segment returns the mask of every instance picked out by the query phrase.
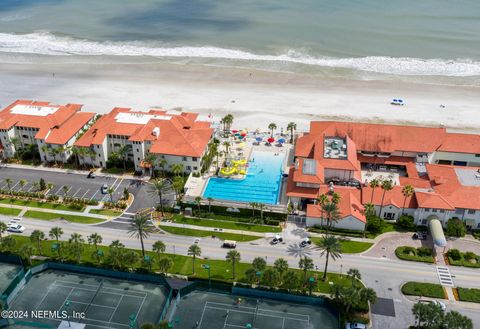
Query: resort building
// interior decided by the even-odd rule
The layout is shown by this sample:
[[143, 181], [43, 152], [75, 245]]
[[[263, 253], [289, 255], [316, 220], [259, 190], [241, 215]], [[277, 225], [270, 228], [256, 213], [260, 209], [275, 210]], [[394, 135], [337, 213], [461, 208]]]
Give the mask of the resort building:
[[[480, 147], [480, 135], [451, 133], [442, 127], [438, 128], [324, 121], [311, 123], [310, 132], [298, 138], [294, 158], [294, 164], [290, 169], [287, 187], [287, 195], [297, 208], [306, 211], [306, 225], [318, 224], [318, 220], [321, 216], [319, 206], [315, 205], [318, 196], [332, 190], [340, 195], [346, 204], [341, 204], [342, 215], [346, 217], [354, 214], [359, 204], [373, 203], [378, 215], [385, 219], [396, 220], [403, 214], [412, 215], [418, 225], [425, 225], [431, 218], [438, 218], [443, 225], [451, 218], [456, 217], [464, 220], [469, 228], [480, 228]], [[372, 188], [369, 183], [374, 179], [380, 181], [390, 180], [392, 184], [392, 189]], [[405, 196], [402, 190], [407, 184], [413, 187], [413, 194]], [[358, 229], [356, 225], [351, 224], [348, 229]], [[344, 228], [340, 221], [336, 226]], [[361, 220], [358, 214], [354, 218]]]
[[82, 105], [77, 104], [53, 105], [47, 102], [42, 102], [27, 100], [18, 100], [8, 106], [0, 112], [0, 151], [3, 158], [13, 158], [17, 152], [28, 149], [33, 154], [39, 154], [40, 161], [57, 161], [66, 162], [71, 155], [70, 148], [78, 137], [94, 120], [95, 113], [81, 112]]
[[81, 162], [98, 167], [106, 167], [113, 154], [127, 161], [134, 166], [135, 171], [149, 171], [152, 166], [157, 169], [170, 170], [176, 164], [181, 164], [185, 173], [197, 172], [201, 170], [202, 161], [214, 132], [207, 118], [201, 118], [198, 114], [183, 112], [152, 109], [147, 112], [134, 111], [129, 108], [114, 108], [111, 112], [102, 116], [74, 145], [90, 149], [89, 156], [82, 157]]

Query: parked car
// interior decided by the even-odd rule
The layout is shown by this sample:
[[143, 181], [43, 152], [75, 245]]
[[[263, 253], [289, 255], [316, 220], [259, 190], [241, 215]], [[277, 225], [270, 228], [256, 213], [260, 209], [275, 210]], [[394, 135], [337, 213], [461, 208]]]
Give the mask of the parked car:
[[444, 313], [446, 310], [446, 306], [444, 302], [436, 300], [434, 300], [433, 299], [432, 304], [437, 305], [439, 305]]
[[299, 245], [302, 249], [303, 248], [309, 245], [311, 245], [311, 240], [309, 238], [306, 238], [302, 239], [302, 240]]
[[367, 328], [365, 324], [359, 323], [351, 323], [347, 322], [345, 328], [348, 329], [365, 329]]
[[271, 243], [273, 245], [275, 245], [283, 241], [283, 237], [281, 235], [277, 234], [276, 234], [272, 240]]
[[200, 242], [200, 238], [195, 238], [194, 243], [194, 244], [198, 244]]
[[7, 228], [7, 231], [15, 233], [23, 233], [25, 231], [25, 227], [19, 224], [15, 224], [10, 226]]
[[20, 225], [21, 217], [16, 217], [11, 220], [11, 221], [7, 223], [7, 227], [18, 225]]
[[236, 248], [236, 241], [230, 240], [225, 240], [222, 245], [223, 248], [232, 248], [232, 249]]
[[417, 232], [412, 235], [412, 238], [416, 240], [423, 240], [427, 239], [427, 233], [423, 232]]
[[107, 194], [108, 192], [108, 186], [107, 184], [103, 184], [101, 188], [101, 193], [103, 194]]
[[90, 171], [87, 176], [87, 178], [95, 178], [96, 176], [94, 172], [92, 171]]

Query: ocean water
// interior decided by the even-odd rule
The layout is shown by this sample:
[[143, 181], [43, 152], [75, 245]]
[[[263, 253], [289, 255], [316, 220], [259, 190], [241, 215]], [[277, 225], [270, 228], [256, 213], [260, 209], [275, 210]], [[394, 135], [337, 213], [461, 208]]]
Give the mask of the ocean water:
[[344, 76], [363, 79], [401, 76], [480, 77], [480, 0], [415, 0], [393, 1], [367, 0], [224, 0], [0, 0], [0, 48], [1, 60], [25, 59], [29, 56], [44, 55], [60, 58], [81, 58], [90, 60], [161, 61], [178, 61], [228, 66], [240, 66], [261, 69]]

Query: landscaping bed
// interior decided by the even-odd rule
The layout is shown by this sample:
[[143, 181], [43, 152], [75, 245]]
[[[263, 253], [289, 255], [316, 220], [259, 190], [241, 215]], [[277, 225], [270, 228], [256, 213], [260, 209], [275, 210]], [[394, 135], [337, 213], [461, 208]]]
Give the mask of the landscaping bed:
[[401, 288], [402, 293], [405, 295], [418, 296], [434, 298], [442, 299], [446, 299], [445, 292], [443, 288], [440, 284], [425, 283], [419, 282], [412, 282], [412, 281], [404, 284]]
[[431, 248], [423, 247], [416, 248], [408, 246], [402, 246], [395, 249], [395, 253], [398, 258], [404, 260], [411, 261], [415, 261], [429, 263], [433, 263], [435, 262]]
[[180, 215], [174, 215], [171, 220], [176, 223], [209, 227], [229, 229], [238, 230], [243, 230], [257, 232], [280, 232], [282, 231], [280, 227], [242, 223], [233, 221], [225, 221], [208, 219], [192, 218], [188, 218], [184, 216]]
[[37, 211], [29, 210], [24, 215], [24, 217], [39, 219], [46, 220], [51, 220], [58, 219], [62, 218], [68, 221], [77, 223], [88, 224], [100, 223], [105, 220], [97, 218], [83, 216], [71, 215], [54, 213]]
[[[369, 249], [373, 244], [373, 243], [366, 242], [362, 242], [347, 240], [340, 240], [340, 242], [342, 246], [342, 253], [349, 254], [360, 253], [365, 251]], [[316, 237], [312, 237], [311, 240], [314, 243], [318, 242], [322, 238]]]
[[18, 215], [21, 211], [21, 209], [12, 208], [0, 207], [0, 214], [10, 216], [18, 216]]
[[459, 266], [471, 267], [476, 268], [480, 268], [480, 256], [479, 256], [472, 252], [461, 252], [457, 249], [451, 249], [447, 252], [448, 260], [450, 264], [450, 265]]
[[94, 214], [116, 217], [121, 215], [123, 213], [120, 211], [109, 209], [91, 209], [89, 212], [89, 213]]
[[241, 242], [253, 241], [261, 238], [262, 237], [240, 234], [209, 231], [198, 230], [179, 227], [168, 226], [160, 225], [160, 228], [165, 231], [172, 234], [188, 236], [199, 237], [204, 237], [215, 236], [223, 240], [233, 240]]
[[480, 303], [480, 289], [474, 288], [457, 288], [459, 300], [462, 301], [469, 302]]
[[82, 212], [85, 208], [85, 206], [78, 207], [77, 205], [68, 205], [56, 203], [45, 202], [39, 201], [25, 200], [13, 198], [7, 199], [0, 199], [0, 203], [3, 204], [14, 205], [26, 207], [40, 208], [45, 209], [60, 210], [78, 212]]

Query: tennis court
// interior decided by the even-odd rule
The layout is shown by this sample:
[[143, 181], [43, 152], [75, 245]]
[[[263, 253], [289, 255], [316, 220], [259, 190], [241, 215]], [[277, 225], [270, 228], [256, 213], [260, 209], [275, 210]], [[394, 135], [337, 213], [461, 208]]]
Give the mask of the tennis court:
[[[158, 322], [165, 302], [167, 291], [165, 287], [149, 283], [112, 279], [99, 276], [93, 276], [68, 272], [47, 270], [33, 276], [29, 282], [12, 303], [10, 309], [14, 310], [35, 311], [67, 311], [70, 316], [74, 312], [85, 313], [85, 319], [71, 319], [72, 322], [78, 322], [86, 324], [85, 328], [94, 329], [114, 328], [115, 329], [130, 328], [131, 316], [135, 317], [140, 325], [145, 322]], [[35, 321], [57, 326], [63, 319], [51, 319], [39, 319]]]
[[4, 262], [0, 263], [0, 293], [4, 292], [6, 288], [10, 285], [11, 281], [14, 279], [21, 269], [21, 266], [8, 263], [2, 263]]
[[327, 309], [321, 306], [292, 303], [267, 299], [259, 299], [251, 297], [241, 297], [224, 294], [210, 293], [203, 291], [195, 291], [181, 298], [172, 320], [174, 329], [187, 329], [196, 328], [198, 322], [198, 329], [234, 329], [239, 328], [272, 329], [312, 329], [316, 328], [329, 329], [338, 329], [338, 318]]

